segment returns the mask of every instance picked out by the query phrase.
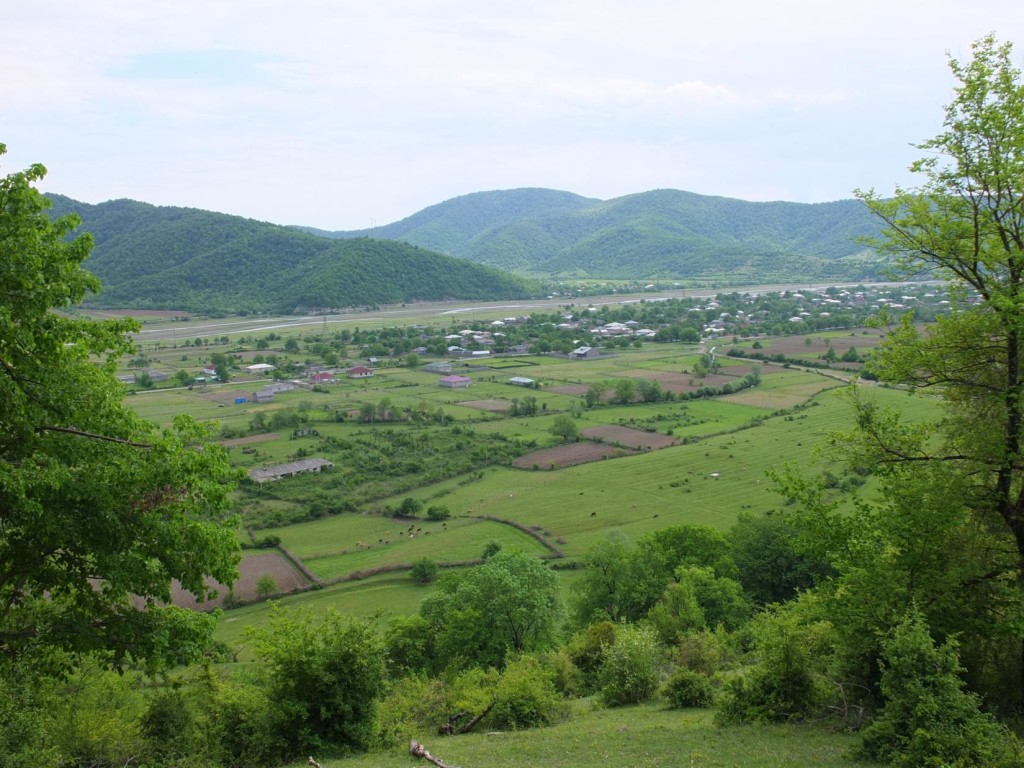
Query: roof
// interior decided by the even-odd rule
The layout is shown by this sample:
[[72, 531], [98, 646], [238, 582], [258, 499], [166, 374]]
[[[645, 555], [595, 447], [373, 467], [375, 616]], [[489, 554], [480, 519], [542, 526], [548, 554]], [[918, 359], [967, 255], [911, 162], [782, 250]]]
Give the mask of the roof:
[[438, 381], [446, 383], [455, 383], [470, 382], [473, 380], [469, 377], [458, 375], [451, 375], [443, 377]]
[[254, 372], [263, 372], [268, 371], [275, 370], [275, 366], [267, 363], [258, 363], [251, 365], [247, 366], [247, 370]]

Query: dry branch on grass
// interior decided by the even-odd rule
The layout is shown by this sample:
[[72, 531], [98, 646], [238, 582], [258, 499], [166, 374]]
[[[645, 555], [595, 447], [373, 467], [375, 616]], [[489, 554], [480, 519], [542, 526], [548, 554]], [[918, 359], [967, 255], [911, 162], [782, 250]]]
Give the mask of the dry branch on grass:
[[415, 740], [411, 740], [410, 745], [410, 753], [415, 756], [420, 757], [440, 768], [457, 768], [457, 766], [452, 766], [447, 764], [439, 758], [432, 756], [424, 746]]

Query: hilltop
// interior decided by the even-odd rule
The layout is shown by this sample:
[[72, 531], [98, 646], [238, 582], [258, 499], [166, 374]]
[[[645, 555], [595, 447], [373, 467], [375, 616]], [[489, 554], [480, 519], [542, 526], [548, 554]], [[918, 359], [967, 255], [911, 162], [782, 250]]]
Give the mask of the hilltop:
[[83, 219], [80, 231], [92, 232], [96, 246], [85, 266], [102, 280], [105, 289], [92, 303], [113, 307], [176, 309], [223, 314], [246, 312], [286, 312], [447, 299], [474, 300], [520, 298], [536, 295], [542, 290], [537, 282], [405, 243], [364, 237], [345, 240], [326, 239], [283, 226], [197, 209], [155, 206], [125, 199], [91, 205], [58, 195], [49, 195], [54, 215], [75, 212]]
[[650, 191], [603, 201], [547, 189], [517, 189], [469, 194], [434, 205], [398, 222], [368, 230], [331, 232], [306, 230], [336, 239], [369, 235], [411, 243], [509, 271], [549, 278], [651, 279], [655, 278], [801, 281], [812, 279], [861, 279], [878, 274], [878, 257], [858, 241], [878, 233], [878, 226], [860, 201], [850, 200], [813, 204], [786, 202], [753, 202], [668, 189]]

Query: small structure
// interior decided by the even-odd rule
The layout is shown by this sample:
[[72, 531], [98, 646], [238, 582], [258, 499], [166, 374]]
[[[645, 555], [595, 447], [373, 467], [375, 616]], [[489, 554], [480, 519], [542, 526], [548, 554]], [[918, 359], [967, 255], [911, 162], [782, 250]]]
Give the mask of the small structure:
[[333, 373], [325, 371], [321, 371], [313, 374], [310, 378], [310, 383], [314, 385], [323, 385], [336, 383], [336, 379]]
[[453, 369], [452, 363], [445, 361], [435, 361], [428, 364], [423, 367], [424, 372], [440, 374], [448, 374], [452, 373]]
[[471, 378], [459, 375], [450, 375], [441, 378], [439, 381], [439, 386], [450, 388], [468, 388], [472, 382]]
[[250, 373], [257, 374], [265, 374], [275, 370], [275, 366], [267, 363], [258, 363], [256, 364], [250, 365], [246, 368]]
[[264, 403], [273, 401], [275, 398], [275, 392], [270, 389], [263, 389], [252, 393], [251, 400], [256, 403]]
[[517, 376], [511, 377], [508, 381], [508, 383], [516, 386], [533, 387], [535, 383], [533, 379], [526, 377]]
[[358, 365], [347, 369], [346, 372], [347, 377], [351, 379], [359, 379], [372, 377], [374, 374], [374, 370], [365, 366]]
[[320, 458], [309, 458], [263, 468], [256, 468], [248, 471], [249, 477], [256, 482], [261, 484], [265, 482], [278, 480], [285, 477], [291, 477], [299, 474], [311, 472], [319, 472], [326, 468], [334, 468], [333, 462]]
[[575, 349], [570, 353], [570, 357], [576, 359], [586, 359], [596, 357], [599, 355], [598, 349], [588, 346], [582, 346]]

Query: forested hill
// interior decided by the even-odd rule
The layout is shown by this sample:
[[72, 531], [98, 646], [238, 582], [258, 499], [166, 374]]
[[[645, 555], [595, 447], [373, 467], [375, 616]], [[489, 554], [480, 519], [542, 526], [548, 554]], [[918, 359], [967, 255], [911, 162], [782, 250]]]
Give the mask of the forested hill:
[[92, 302], [113, 307], [162, 308], [221, 313], [302, 311], [311, 308], [344, 307], [443, 299], [489, 300], [535, 296], [542, 290], [535, 282], [461, 259], [436, 253], [407, 243], [363, 237], [343, 240], [321, 238], [292, 228], [202, 210], [156, 206], [124, 199], [93, 205], [81, 203], [59, 195], [49, 195], [55, 216], [74, 211], [84, 220], [80, 231], [92, 232], [96, 246], [85, 266], [103, 281], [103, 293]]
[[602, 201], [547, 189], [518, 189], [470, 194], [435, 205], [398, 222], [370, 230], [329, 233], [313, 229], [318, 234], [339, 238], [372, 236], [406, 241], [509, 271], [539, 276], [639, 279], [666, 278], [701, 278], [760, 281], [867, 277], [878, 273], [878, 258], [857, 241], [860, 236], [878, 234], [878, 226], [862, 203], [852, 200], [815, 204], [784, 202], [759, 203], [673, 190], [658, 190]]

